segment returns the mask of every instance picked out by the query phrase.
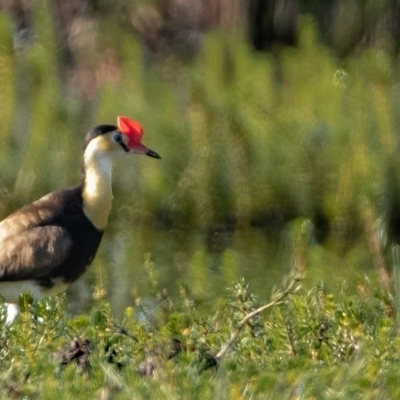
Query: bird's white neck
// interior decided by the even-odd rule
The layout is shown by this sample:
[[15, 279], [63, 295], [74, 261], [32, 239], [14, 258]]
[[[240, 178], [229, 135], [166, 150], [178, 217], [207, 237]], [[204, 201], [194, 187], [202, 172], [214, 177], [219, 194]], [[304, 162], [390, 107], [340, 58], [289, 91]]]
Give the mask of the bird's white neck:
[[111, 209], [112, 197], [112, 184], [111, 180], [112, 168], [112, 161], [110, 157], [104, 153], [98, 151], [89, 145], [84, 154], [84, 179], [82, 192], [83, 202], [83, 210], [88, 219], [92, 222], [95, 227], [100, 230], [104, 230], [107, 224], [109, 214]]

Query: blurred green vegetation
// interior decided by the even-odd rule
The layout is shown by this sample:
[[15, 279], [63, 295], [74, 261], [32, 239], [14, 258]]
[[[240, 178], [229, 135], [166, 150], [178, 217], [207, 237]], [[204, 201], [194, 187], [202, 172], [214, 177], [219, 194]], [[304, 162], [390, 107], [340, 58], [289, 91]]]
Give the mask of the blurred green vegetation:
[[307, 270], [309, 279], [353, 278], [359, 274], [370, 273], [373, 280], [383, 258], [379, 244], [373, 248], [375, 231], [371, 227], [390, 207], [397, 179], [396, 158], [400, 115], [397, 110], [399, 74], [398, 62], [378, 48], [365, 50], [340, 63], [318, 40], [314, 23], [307, 16], [301, 19], [298, 46], [266, 54], [254, 53], [241, 32], [213, 31], [206, 34], [202, 49], [196, 58], [186, 63], [172, 55], [156, 62], [149, 57], [143, 44], [114, 19], [100, 20], [93, 30], [81, 37], [80, 47], [75, 54], [75, 69], [70, 71], [58, 49], [57, 29], [44, 2], [33, 7], [34, 40], [19, 46], [15, 39], [13, 22], [7, 14], [0, 15], [0, 112], [2, 124], [0, 132], [0, 217], [50, 191], [79, 183], [79, 172], [83, 136], [90, 128], [101, 123], [115, 123], [116, 115], [126, 115], [140, 121], [145, 129], [144, 143], [161, 154], [161, 162], [146, 158], [122, 159], [115, 166], [114, 192], [115, 196], [109, 227], [93, 267], [85, 280], [91, 285], [100, 284], [119, 311], [131, 302], [135, 294], [148, 295], [151, 284], [143, 268], [148, 254], [155, 260], [159, 279], [173, 294], [178, 292], [177, 280], [191, 284], [199, 302], [205, 302], [219, 295], [220, 289], [239, 276], [246, 276], [259, 296], [266, 296], [278, 278], [293, 267]]

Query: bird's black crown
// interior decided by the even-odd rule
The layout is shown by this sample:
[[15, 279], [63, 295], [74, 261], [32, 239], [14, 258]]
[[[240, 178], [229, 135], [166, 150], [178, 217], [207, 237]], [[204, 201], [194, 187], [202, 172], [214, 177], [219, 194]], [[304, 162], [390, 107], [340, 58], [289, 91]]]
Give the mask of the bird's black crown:
[[86, 135], [84, 143], [84, 148], [85, 150], [90, 141], [98, 136], [114, 131], [118, 129], [117, 126], [108, 124], [102, 124], [104, 125], [99, 125], [94, 128]]

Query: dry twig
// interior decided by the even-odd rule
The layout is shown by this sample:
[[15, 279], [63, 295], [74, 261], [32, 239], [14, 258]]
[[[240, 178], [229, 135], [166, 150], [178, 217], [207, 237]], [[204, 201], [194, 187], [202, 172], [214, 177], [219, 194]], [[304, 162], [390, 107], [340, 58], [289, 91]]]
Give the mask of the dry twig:
[[285, 289], [281, 292], [282, 291], [274, 291], [271, 297], [272, 298], [271, 302], [258, 308], [245, 316], [238, 324], [235, 330], [231, 335], [230, 339], [223, 346], [216, 356], [216, 359], [220, 362], [238, 338], [241, 332], [244, 328], [246, 324], [250, 319], [264, 311], [271, 308], [275, 306], [279, 306], [285, 304], [287, 297], [298, 292], [301, 287], [301, 280], [303, 279], [303, 275], [296, 272], [292, 272], [284, 280], [284, 285]]

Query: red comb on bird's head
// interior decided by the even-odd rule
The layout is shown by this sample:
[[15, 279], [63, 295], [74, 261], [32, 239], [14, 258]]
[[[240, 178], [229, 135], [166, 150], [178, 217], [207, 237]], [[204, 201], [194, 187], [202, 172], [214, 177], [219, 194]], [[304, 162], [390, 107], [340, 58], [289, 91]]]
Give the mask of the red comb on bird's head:
[[122, 116], [118, 116], [118, 127], [122, 133], [123, 133], [129, 138], [129, 142], [128, 146], [132, 141], [132, 144], [136, 144], [140, 143], [143, 135], [143, 129], [141, 125], [136, 121], [132, 120], [127, 117]]
[[156, 158], [162, 158], [156, 152], [148, 148], [141, 143], [141, 141], [143, 134], [143, 129], [140, 123], [123, 116], [118, 116], [118, 127], [121, 132], [128, 138], [128, 143], [125, 145], [134, 153], [145, 154], [151, 157]]

